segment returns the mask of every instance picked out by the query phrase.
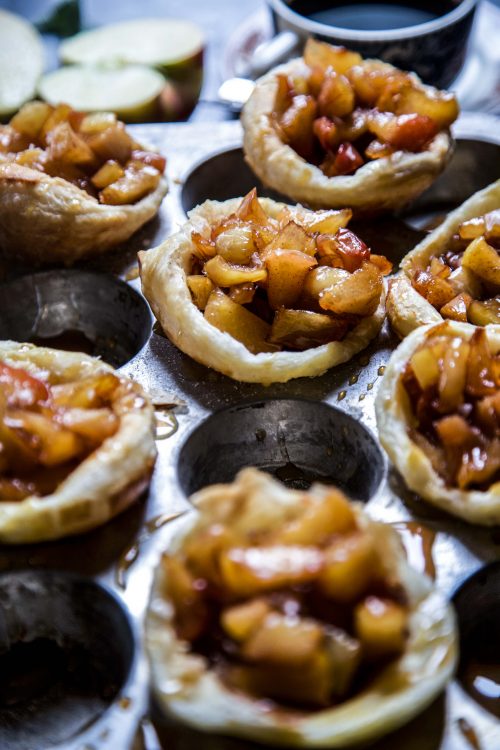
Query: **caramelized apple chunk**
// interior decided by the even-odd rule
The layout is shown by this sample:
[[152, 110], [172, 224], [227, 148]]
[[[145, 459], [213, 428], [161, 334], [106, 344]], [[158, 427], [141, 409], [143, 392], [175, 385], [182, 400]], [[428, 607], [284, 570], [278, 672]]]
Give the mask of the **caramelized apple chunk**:
[[29, 495], [42, 496], [51, 494], [75, 467], [117, 431], [119, 424], [118, 400], [123, 396], [119, 378], [111, 373], [105, 373], [77, 381], [49, 383], [47, 371], [35, 376], [22, 369], [0, 362], [0, 485], [6, 492], [0, 496], [1, 500], [22, 500]]
[[205, 319], [221, 331], [229, 334], [244, 345], [253, 353], [266, 352], [272, 352], [277, 350], [276, 344], [268, 343], [270, 332], [269, 324], [242, 306], [232, 300], [221, 291], [216, 289], [209, 297], [204, 312]]
[[500, 354], [492, 352], [484, 328], [477, 328], [469, 341], [451, 334], [445, 322], [419, 348], [412, 356], [402, 377], [402, 382], [409, 396], [408, 403], [412, 410], [415, 423], [410, 430], [413, 439], [427, 455], [433, 466], [449, 486], [455, 486], [461, 489], [476, 487], [484, 490], [499, 477], [499, 434], [500, 424], [497, 407], [500, 384]]
[[393, 601], [384, 599], [374, 596], [369, 596], [356, 607], [354, 613], [356, 634], [360, 641], [365, 655], [371, 658], [384, 658], [400, 654], [404, 648], [406, 637], [407, 613], [405, 608]]
[[500, 288], [500, 255], [499, 250], [500, 228], [499, 211], [493, 211], [483, 216], [474, 217], [462, 223], [458, 228], [458, 233], [443, 250], [440, 256], [432, 258], [426, 269], [415, 269], [412, 278], [412, 286], [435, 307], [445, 319], [457, 320], [483, 326], [492, 323], [500, 323], [498, 295]]
[[5, 131], [0, 130], [0, 159], [10, 161], [68, 181], [85, 191], [102, 203], [113, 205], [122, 205], [136, 202], [156, 189], [166, 165], [165, 159], [159, 154], [139, 148], [114, 114], [102, 112], [87, 115], [73, 110], [65, 103], [54, 107], [45, 103], [35, 101], [25, 104], [11, 120]]
[[282, 207], [277, 215], [268, 215], [258, 199], [256, 190], [252, 189], [233, 213], [201, 231], [191, 231], [192, 257], [186, 280], [194, 303], [212, 325], [234, 337], [253, 353], [274, 352], [284, 349], [300, 351], [343, 339], [362, 317], [374, 315], [383, 293], [382, 273], [388, 273], [392, 266], [383, 256], [373, 256], [365, 243], [346, 227], [352, 212], [348, 209], [315, 212]]

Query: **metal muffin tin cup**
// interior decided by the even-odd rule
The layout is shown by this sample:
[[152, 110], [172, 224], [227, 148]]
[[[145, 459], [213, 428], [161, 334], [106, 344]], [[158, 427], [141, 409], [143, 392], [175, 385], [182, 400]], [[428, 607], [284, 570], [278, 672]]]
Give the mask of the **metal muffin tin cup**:
[[54, 270], [27, 275], [3, 282], [0, 286], [0, 338], [71, 349], [76, 351], [83, 350], [102, 359], [115, 367], [120, 367], [134, 357], [146, 343], [151, 333], [152, 319], [147, 303], [131, 286], [107, 274], [76, 270]]
[[341, 410], [317, 401], [294, 399], [268, 399], [235, 406], [216, 412], [197, 427], [184, 444], [180, 452], [178, 468], [179, 483], [187, 496], [207, 485], [232, 481], [239, 470], [247, 466], [253, 466], [269, 473], [292, 489], [306, 489], [315, 481], [336, 485], [352, 497], [366, 502], [375, 495], [385, 475], [384, 457], [373, 436], [363, 425]]
[[135, 637], [131, 621], [124, 607], [110, 591], [91, 579], [63, 572], [26, 570], [3, 574], [0, 578], [0, 669], [2, 676], [0, 691], [0, 747], [4, 750], [28, 750], [58, 746], [78, 735], [91, 724], [96, 726], [124, 687], [133, 669], [136, 656]]
[[[415, 536], [417, 553], [423, 537], [413, 533], [425, 525], [427, 550], [434, 563], [437, 585], [451, 597], [458, 584], [500, 557], [499, 531], [471, 527], [432, 508], [410, 493], [392, 469], [385, 475], [384, 460], [372, 437], [375, 433], [374, 398], [387, 361], [398, 342], [385, 325], [379, 337], [351, 361], [317, 377], [268, 386], [238, 383], [193, 361], [173, 346], [156, 325], [144, 334], [145, 346], [137, 346], [120, 370], [159, 396], [160, 415], [169, 404], [178, 425], [169, 438], [158, 441], [158, 458], [147, 500], [92, 533], [58, 542], [12, 549], [0, 546], [0, 572], [28, 568], [58, 568], [88, 575], [94, 583], [108, 585], [129, 612], [134, 632], [140, 631], [154, 569], [166, 544], [177, 532], [176, 514], [191, 510], [185, 494], [209, 481], [224, 479], [239, 468], [237, 452], [253, 451], [243, 461], [257, 460], [275, 470], [284, 464], [272, 411], [289, 403], [285, 434], [289, 461], [310, 473], [308, 479], [327, 474], [336, 479], [337, 471], [318, 464], [318, 456], [328, 454], [321, 437], [324, 425], [354, 422], [361, 433], [370, 436], [356, 448], [357, 455], [373, 463], [371, 481], [349, 489], [364, 501], [369, 514]], [[220, 739], [172, 726], [166, 719], [148, 711], [149, 685], [143, 649], [139, 639], [128, 679], [99, 719], [65, 742], [57, 750], [158, 750], [162, 746], [178, 750], [247, 749], [258, 747], [239, 740]], [[207, 129], [206, 123], [134, 126], [134, 136], [168, 155], [170, 191], [162, 205], [153, 236], [151, 227], [144, 229], [154, 247], [184, 221], [192, 202], [215, 197], [208, 176], [215, 165], [211, 158], [239, 148], [242, 133], [238, 122], [227, 122]], [[500, 748], [499, 721], [485, 710], [455, 680], [438, 700], [415, 720], [372, 747], [381, 750], [471, 750], [459, 720], [464, 719], [475, 728], [483, 750]], [[500, 123], [495, 117], [464, 115], [453, 129], [458, 140], [457, 155], [449, 168], [462, 164], [449, 178], [446, 171], [434, 187], [446, 186], [446, 209], [463, 200], [465, 192], [487, 184], [500, 150]], [[381, 253], [390, 245], [391, 255], [396, 262], [422, 234], [399, 219], [369, 227]], [[130, 253], [117, 270], [117, 255], [94, 262], [93, 268], [128, 274]], [[424, 203], [416, 206], [421, 220], [444, 209], [439, 199]], [[243, 192], [254, 185], [238, 181], [239, 168], [233, 159], [231, 191]], [[225, 430], [230, 423], [235, 445], [229, 465], [225, 460], [228, 451]], [[206, 449], [199, 436], [211, 445], [218, 477], [212, 476]], [[212, 172], [212, 186], [217, 180], [225, 189], [227, 171]], [[248, 420], [247, 434], [238, 434], [238, 415]], [[21, 295], [16, 295], [8, 308], [19, 315]], [[144, 249], [144, 232], [136, 237], [136, 250]], [[194, 475], [192, 461], [201, 461], [200, 476]], [[111, 315], [117, 317], [117, 303], [107, 302]], [[418, 567], [424, 556], [408, 551]], [[152, 716], [163, 744], [158, 739], [146, 713]], [[316, 436], [310, 453], [306, 444], [310, 433]], [[237, 192], [222, 192], [217, 198], [237, 197]], [[466, 184], [463, 177], [473, 169], [474, 180]], [[255, 432], [266, 430], [265, 440], [259, 440]], [[38, 743], [28, 750], [49, 750]], [[131, 290], [139, 288], [137, 280], [128, 285]], [[260, 409], [250, 407], [257, 403], [266, 405]]]

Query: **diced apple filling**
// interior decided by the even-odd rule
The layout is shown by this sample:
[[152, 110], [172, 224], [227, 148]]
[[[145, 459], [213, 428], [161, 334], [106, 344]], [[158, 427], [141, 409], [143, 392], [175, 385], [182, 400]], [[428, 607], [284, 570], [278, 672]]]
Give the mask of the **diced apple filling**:
[[458, 105], [454, 95], [423, 86], [411, 74], [385, 66], [375, 60], [363, 60], [359, 54], [309, 38], [304, 49], [304, 61], [310, 71], [302, 77], [279, 75], [273, 118], [275, 127], [282, 140], [308, 161], [315, 164], [329, 177], [353, 174], [368, 161], [391, 156], [396, 151], [418, 152], [424, 149], [439, 131], [448, 129], [458, 115]]
[[474, 488], [485, 490], [500, 479], [500, 354], [492, 352], [484, 328], [478, 328], [469, 341], [450, 333], [446, 321], [438, 329], [434, 329], [408, 362], [401, 379], [409, 398], [408, 402], [413, 412], [414, 422], [410, 428], [410, 435], [427, 455], [433, 467], [449, 486], [465, 489]]
[[100, 112], [87, 115], [73, 110], [65, 103], [55, 107], [37, 100], [26, 104], [16, 113], [8, 125], [0, 125], [0, 160], [13, 162], [66, 180], [84, 190], [104, 204], [119, 205], [135, 203], [155, 190], [165, 169], [166, 161], [160, 154], [142, 149], [134, 141], [113, 113]]
[[[23, 370], [0, 362], [0, 501], [20, 501], [30, 495], [44, 496], [52, 493], [74, 468], [117, 431], [121, 409], [127, 407], [128, 386], [112, 373], [105, 373], [75, 382], [48, 382], [46, 373], [36, 377]], [[131, 398], [138, 396], [131, 391]]]
[[408, 635], [408, 608], [402, 587], [394, 573], [388, 578], [385, 552], [371, 528], [361, 529], [353, 507], [344, 495], [336, 488], [315, 486], [282, 524], [272, 531], [236, 532], [226, 523], [217, 523], [191, 533], [175, 555], [165, 554], [162, 559], [165, 576], [165, 594], [173, 606], [173, 625], [177, 635], [192, 651], [208, 658], [222, 680], [234, 689], [301, 708], [321, 708], [347, 699], [363, 688], [379, 669], [403, 653]]
[[209, 323], [239, 341], [254, 354], [279, 351], [283, 349], [300, 351], [341, 340], [357, 325], [361, 318], [372, 315], [378, 308], [383, 291], [383, 276], [391, 271], [393, 265], [383, 256], [373, 255], [363, 241], [346, 227], [351, 215], [351, 210], [304, 211], [303, 215], [293, 215], [285, 206], [276, 218], [266, 215], [254, 188], [242, 201], [235, 213], [227, 217], [203, 233], [191, 232], [192, 254], [187, 281], [193, 302]]
[[496, 209], [484, 215], [467, 220], [460, 225], [457, 233], [439, 257], [434, 257], [425, 269], [415, 268], [411, 278], [413, 287], [433, 305], [444, 318], [470, 323], [481, 326], [500, 323], [500, 209]]

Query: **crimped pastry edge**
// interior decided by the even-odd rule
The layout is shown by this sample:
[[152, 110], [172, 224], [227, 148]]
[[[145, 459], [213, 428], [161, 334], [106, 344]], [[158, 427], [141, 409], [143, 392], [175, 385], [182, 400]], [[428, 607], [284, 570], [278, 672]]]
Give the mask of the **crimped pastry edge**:
[[[387, 733], [409, 720], [431, 703], [453, 674], [457, 658], [454, 612], [443, 595], [434, 589], [430, 580], [409, 567], [396, 532], [390, 526], [371, 520], [361, 506], [356, 503], [356, 513], [360, 526], [374, 529], [388, 565], [393, 562], [408, 594], [412, 610], [410, 617], [410, 636], [405, 654], [394, 664], [395, 676], [404, 677], [392, 691], [382, 677], [360, 695], [336, 707], [309, 713], [301, 713], [281, 708], [271, 712], [262, 702], [232, 690], [221, 682], [201, 656], [189, 653], [187, 644], [178, 639], [172, 626], [173, 608], [165, 597], [166, 577], [161, 565], [156, 572], [146, 619], [146, 642], [155, 694], [162, 708], [173, 717], [203, 731], [227, 734], [278, 745], [339, 748], [374, 739]], [[196, 509], [181, 525], [166, 551], [173, 553], [180, 551], [187, 537], [206, 525], [225, 521], [247, 492], [252, 494], [247, 513], [239, 511], [236, 517], [239, 528], [276, 527], [282, 524], [293, 506], [300, 504], [303, 493], [287, 489], [264, 473], [250, 468], [242, 470], [231, 485], [217, 485], [203, 489], [191, 497]]]
[[[364, 348], [378, 334], [385, 315], [385, 291], [381, 296], [380, 304], [373, 315], [363, 319], [342, 341], [332, 342], [301, 352], [252, 353], [242, 344], [227, 333], [222, 332], [207, 322], [192, 301], [186, 279], [192, 249], [191, 232], [194, 230], [206, 235], [212, 225], [235, 211], [241, 203], [241, 197], [222, 202], [207, 201], [190, 212], [188, 222], [156, 248], [139, 253], [142, 289], [163, 329], [177, 347], [197, 361], [239, 381], [264, 383], [285, 382], [293, 378], [320, 375], [330, 368], [347, 361]], [[276, 216], [285, 205], [266, 198], [259, 198], [260, 203], [268, 214]], [[301, 206], [286, 206], [290, 211], [299, 215], [309, 211]]]
[[[428, 502], [451, 514], [471, 523], [485, 525], [494, 525], [500, 523], [500, 483], [493, 484], [488, 491], [468, 490], [447, 487], [443, 479], [438, 475], [424, 451], [413, 442], [407, 432], [407, 428], [411, 411], [400, 380], [403, 368], [414, 352], [436, 324], [421, 326], [413, 331], [394, 351], [388, 364], [377, 394], [375, 405], [379, 438], [390, 459], [404, 479], [408, 487]], [[450, 331], [469, 339], [477, 328], [473, 325], [454, 321], [446, 321]], [[488, 339], [496, 351], [500, 351], [500, 325], [491, 325], [486, 327]]]
[[[130, 505], [148, 485], [156, 456], [154, 413], [151, 403], [145, 396], [142, 405], [121, 416], [118, 431], [108, 438], [73, 471], [52, 494], [41, 498], [32, 496], [20, 502], [0, 502], [0, 541], [7, 544], [30, 543], [55, 539], [83, 532], [105, 523]], [[111, 372], [121, 379], [126, 380], [110, 366], [85, 354], [68, 352], [11, 341], [2, 341], [0, 345], [0, 360], [13, 367], [20, 367], [35, 375], [41, 371], [50, 371], [59, 376], [77, 380], [88, 376]]]
[[[243, 139], [245, 158], [255, 173], [268, 186], [295, 200], [316, 208], [338, 208], [348, 205], [358, 213], [378, 213], [403, 207], [429, 187], [446, 165], [453, 152], [453, 139], [448, 131], [440, 131], [429, 144], [425, 151], [419, 153], [397, 152], [391, 156], [369, 162], [358, 169], [354, 175], [331, 177], [324, 175], [319, 168], [307, 162], [290, 147], [282, 142], [271, 121], [277, 87], [277, 74], [300, 75], [309, 70], [301, 58], [296, 58], [272, 70], [257, 81], [254, 91], [242, 111]], [[424, 86], [417, 77], [413, 75], [420, 85]]]
[[60, 177], [53, 177], [27, 167], [4, 162], [0, 164], [0, 253], [8, 259], [17, 262], [28, 262], [37, 266], [55, 262], [70, 266], [82, 258], [101, 254], [127, 239], [156, 214], [167, 189], [166, 179], [162, 177], [156, 189], [134, 204], [115, 206], [101, 204], [94, 198], [81, 189]]

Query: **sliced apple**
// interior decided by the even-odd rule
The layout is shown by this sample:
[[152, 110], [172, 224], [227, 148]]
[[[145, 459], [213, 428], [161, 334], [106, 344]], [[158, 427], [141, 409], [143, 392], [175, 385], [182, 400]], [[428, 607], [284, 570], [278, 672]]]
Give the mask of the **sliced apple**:
[[73, 109], [85, 112], [92, 112], [102, 110], [111, 110], [122, 120], [128, 122], [137, 122], [158, 119], [159, 97], [165, 85], [165, 79], [159, 72], [145, 66], [135, 65], [124, 65], [113, 67], [74, 65], [61, 68], [46, 75], [39, 81], [38, 90], [43, 99], [53, 105], [66, 101]]
[[348, 279], [349, 273], [345, 270], [341, 268], [334, 268], [324, 265], [319, 265], [311, 270], [305, 278], [301, 300], [306, 308], [313, 308], [319, 305], [320, 295], [327, 289], [337, 284], [341, 284]]
[[261, 352], [273, 352], [278, 350], [277, 346], [267, 341], [270, 331], [269, 324], [245, 308], [233, 301], [229, 297], [219, 290], [215, 290], [210, 296], [204, 312], [205, 319], [212, 325], [222, 331], [227, 333], [239, 341], [254, 354]]
[[62, 42], [59, 51], [62, 61], [67, 64], [111, 64], [122, 63], [146, 65], [157, 68], [166, 75], [179, 79], [183, 71], [188, 78], [189, 71], [200, 67], [204, 44], [204, 34], [200, 26], [187, 20], [168, 18], [143, 18], [108, 25], [82, 32], [73, 37]]
[[316, 246], [314, 238], [310, 236], [311, 226], [307, 226], [307, 232], [304, 227], [292, 220], [287, 223], [276, 235], [266, 247], [263, 252], [262, 257], [265, 258], [270, 251], [278, 249], [283, 250], [298, 250], [309, 255], [314, 255], [316, 250]]
[[330, 342], [340, 340], [345, 336], [349, 326], [348, 321], [327, 315], [306, 310], [299, 310], [281, 309], [276, 312], [271, 329], [269, 341], [299, 351]]
[[258, 267], [232, 264], [228, 262], [220, 255], [216, 255], [205, 263], [204, 270], [213, 283], [220, 287], [229, 287], [238, 284], [262, 281], [266, 280], [268, 273], [264, 267]]
[[383, 289], [383, 282], [381, 274], [376, 267], [369, 262], [365, 262], [360, 268], [337, 284], [323, 291], [320, 295], [320, 306], [324, 309], [339, 315], [358, 315], [365, 316], [372, 315], [378, 307]]
[[325, 562], [319, 578], [319, 584], [323, 592], [334, 600], [342, 602], [353, 602], [364, 593], [377, 574], [377, 557], [373, 537], [365, 532], [356, 531], [343, 535], [334, 541], [325, 549]]
[[353, 111], [355, 104], [355, 99], [354, 92], [348, 80], [344, 75], [336, 73], [332, 70], [327, 70], [319, 93], [318, 100], [319, 111], [321, 115], [325, 115], [331, 119], [335, 117], [344, 117], [348, 115]]
[[317, 109], [317, 105], [315, 100], [312, 96], [304, 95], [297, 95], [293, 99], [289, 108], [284, 112], [279, 121], [280, 129], [285, 142], [290, 144], [299, 154], [305, 158], [311, 154], [313, 150], [313, 123], [316, 117]]
[[114, 182], [109, 185], [100, 192], [100, 201], [104, 204], [114, 205], [133, 204], [142, 198], [155, 190], [159, 183], [161, 176], [159, 172], [155, 168], [133, 161], [125, 171], [124, 175]]
[[307, 216], [300, 220], [302, 225], [310, 232], [317, 232], [323, 234], [328, 234], [335, 235], [340, 228], [346, 227], [352, 216], [352, 210], [348, 208], [337, 210], [324, 210], [313, 212], [308, 212]]
[[315, 547], [306, 547], [290, 545], [276, 545], [267, 547], [237, 547], [222, 552], [219, 559], [223, 584], [227, 591], [239, 597], [249, 596], [272, 590], [306, 583], [316, 578], [323, 565], [324, 559], [322, 551]]
[[4, 10], [0, 9], [0, 117], [5, 117], [16, 111], [23, 104], [34, 96], [38, 80], [43, 71], [44, 63], [44, 53], [42, 39], [32, 24], [19, 16]]
[[242, 647], [242, 655], [245, 660], [256, 662], [263, 661], [269, 663], [283, 665], [300, 665], [312, 658], [319, 647], [324, 635], [323, 629], [319, 623], [313, 620], [287, 616], [277, 613], [270, 613]]
[[405, 646], [408, 615], [405, 608], [391, 600], [370, 596], [357, 606], [354, 613], [355, 631], [360, 640], [365, 654], [369, 657], [376, 659], [385, 658], [402, 652]]
[[195, 275], [191, 275], [187, 276], [187, 283], [195, 304], [199, 310], [205, 310], [209, 298], [214, 288], [213, 282], [206, 276], [199, 274]]
[[[317, 265], [316, 259], [298, 250], [288, 250], [276, 249], [266, 254], [265, 262], [268, 278], [267, 294], [269, 303], [272, 309], [277, 309], [281, 307], [292, 307], [301, 294], [305, 279], [311, 268]], [[215, 259], [208, 262], [213, 263]]]
[[470, 322], [476, 325], [500, 324], [500, 297], [496, 297], [482, 302], [475, 300], [471, 303], [468, 309], [468, 317]]
[[467, 322], [468, 310], [472, 301], [472, 297], [466, 293], [460, 293], [441, 308], [440, 312], [443, 317], [463, 322]]
[[296, 518], [282, 526], [272, 537], [274, 542], [281, 544], [308, 545], [314, 544], [321, 545], [334, 535], [348, 532], [356, 529], [356, 521], [352, 505], [340, 491], [335, 488], [329, 488], [323, 498], [316, 498], [311, 495], [304, 497], [302, 513]]
[[306, 43], [303, 55], [305, 63], [312, 68], [319, 68], [325, 71], [330, 67], [337, 73], [344, 74], [353, 66], [362, 63], [362, 58], [360, 54], [339, 46], [333, 46], [327, 43], [319, 41], [310, 37]]
[[166, 79], [159, 100], [159, 109], [164, 119], [171, 120], [185, 119], [193, 109], [200, 95], [203, 77], [204, 32], [197, 24], [178, 18], [147, 18], [132, 20], [105, 26], [81, 33], [61, 44], [60, 53], [64, 62], [92, 65], [135, 64], [147, 65], [158, 70]]
[[22, 106], [20, 110], [15, 114], [9, 122], [10, 126], [20, 133], [28, 137], [30, 140], [35, 141], [51, 112], [51, 107], [47, 103], [38, 101], [31, 101]]
[[255, 598], [241, 604], [235, 605], [224, 610], [221, 615], [221, 624], [225, 632], [234, 640], [238, 642], [247, 640], [252, 634], [262, 623], [270, 611], [270, 607], [264, 598]]
[[500, 289], [500, 254], [492, 245], [488, 244], [484, 238], [480, 237], [471, 242], [466, 249], [462, 257], [462, 266], [468, 269], [478, 276], [484, 281]]
[[412, 113], [397, 116], [391, 113], [374, 110], [368, 120], [368, 129], [381, 141], [388, 144], [394, 148], [409, 151], [418, 151], [437, 134], [439, 129], [436, 123], [429, 117]]
[[448, 128], [456, 119], [459, 113], [459, 108], [458, 103], [454, 94], [442, 91], [436, 92], [429, 89], [424, 89], [413, 86], [409, 83], [401, 88], [396, 99], [396, 108], [395, 110], [398, 115], [403, 114], [410, 114], [414, 113], [431, 118], [440, 129]]
[[124, 170], [118, 162], [114, 160], [107, 160], [103, 166], [92, 176], [91, 181], [97, 189], [103, 189], [120, 178], [124, 175]]

